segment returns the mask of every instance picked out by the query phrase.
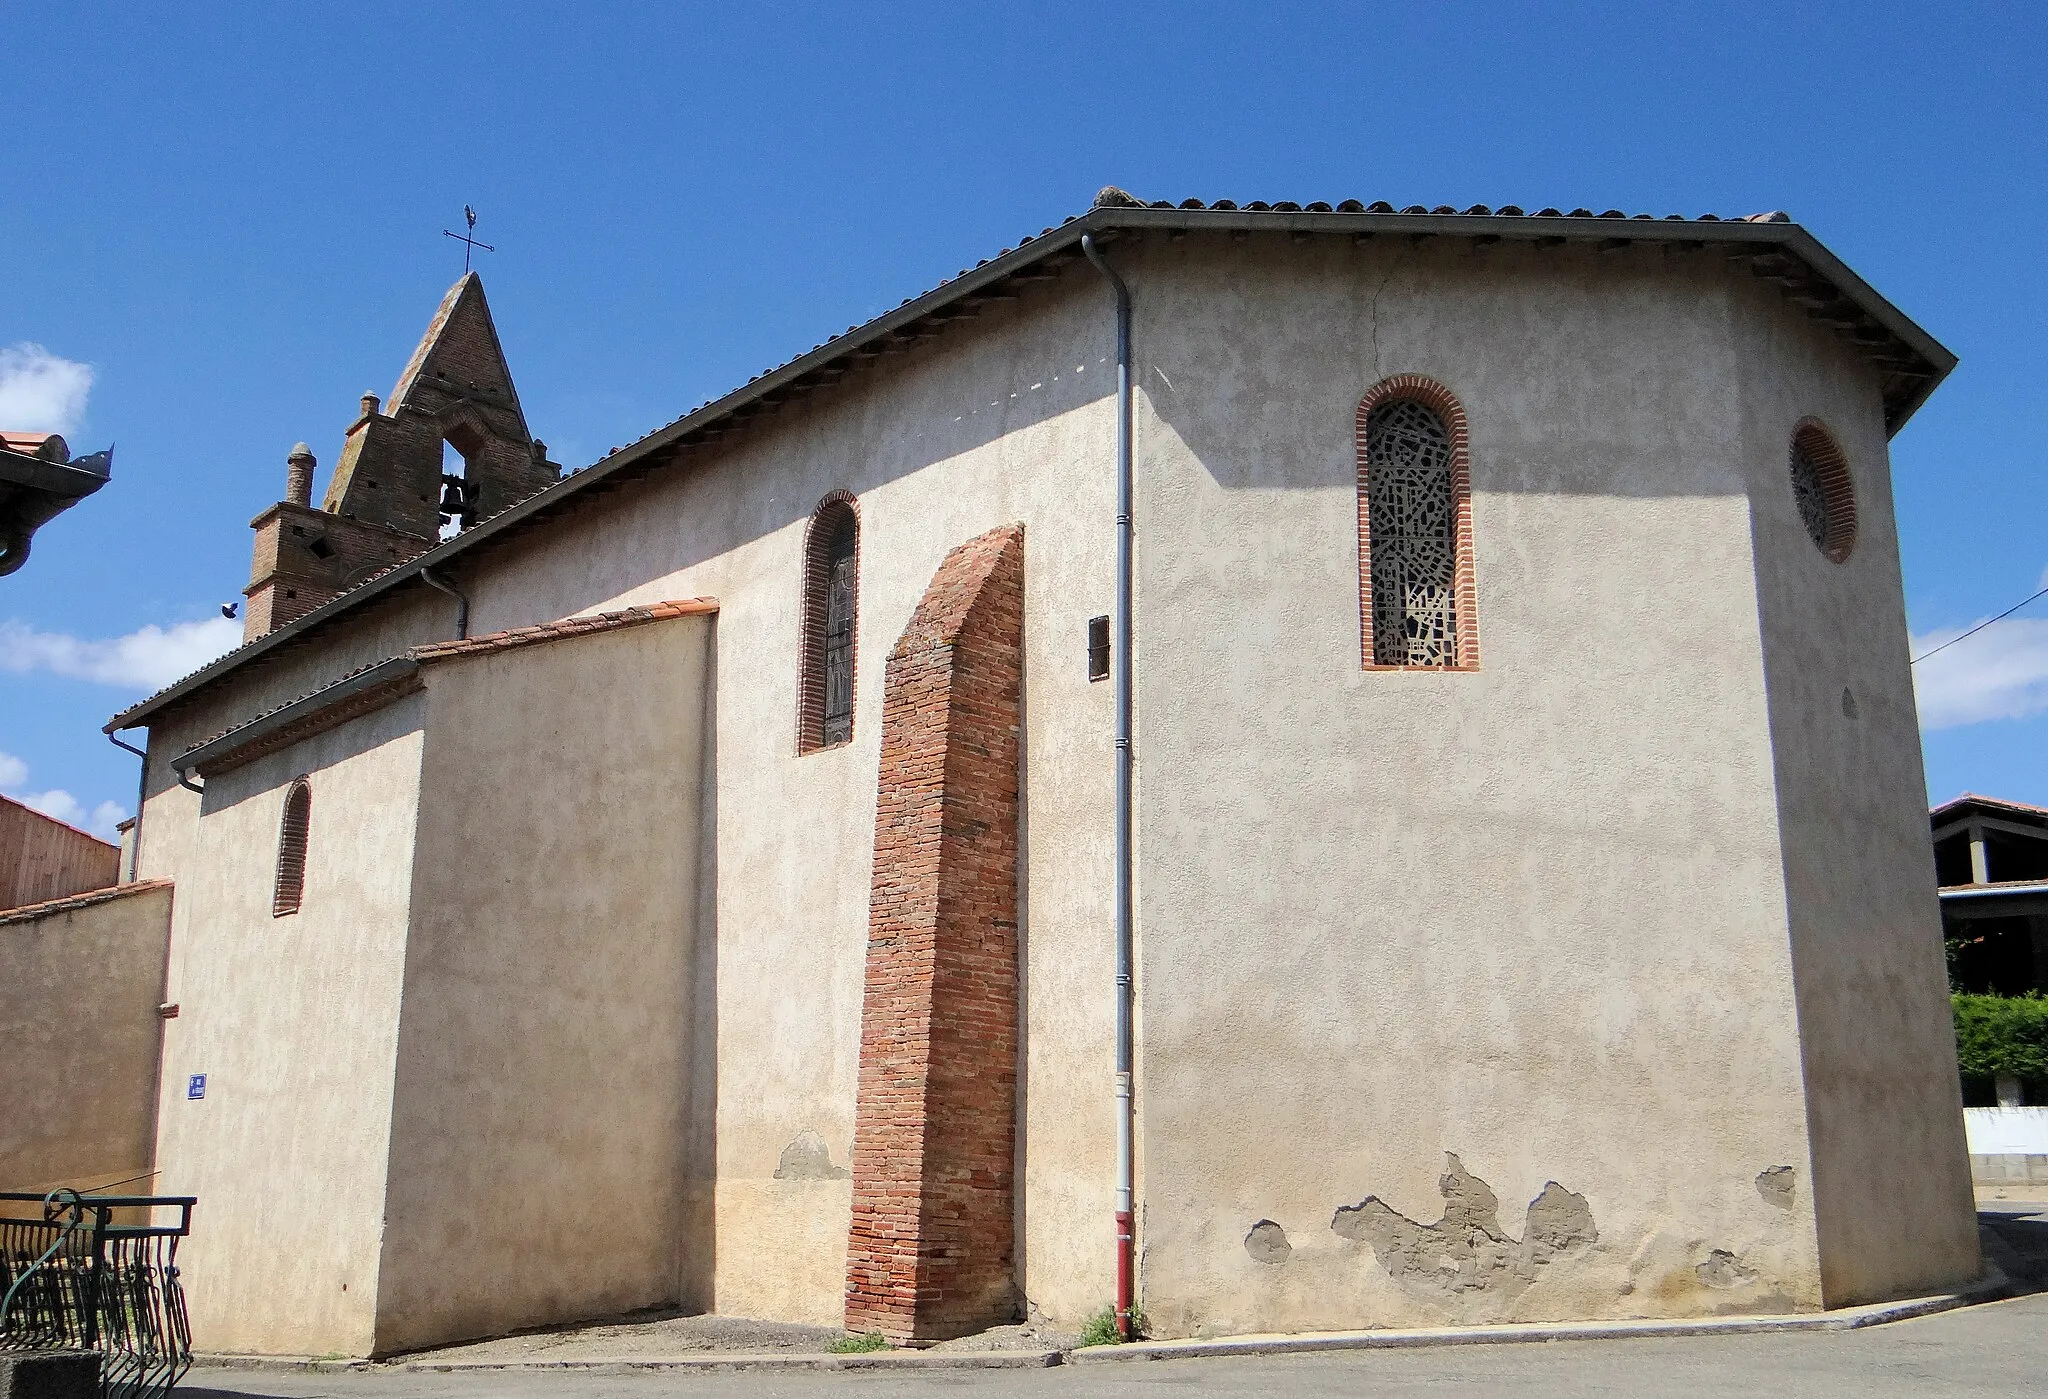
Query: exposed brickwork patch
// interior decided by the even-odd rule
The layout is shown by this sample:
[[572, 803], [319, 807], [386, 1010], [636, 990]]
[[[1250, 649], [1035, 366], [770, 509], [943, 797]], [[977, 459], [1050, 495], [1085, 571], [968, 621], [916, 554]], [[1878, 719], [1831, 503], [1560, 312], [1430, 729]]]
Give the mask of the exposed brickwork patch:
[[1015, 1308], [1013, 1204], [1018, 972], [1016, 863], [1023, 610], [1023, 526], [1013, 525], [977, 537], [948, 554], [887, 661], [853, 1171], [846, 1314], [847, 1330], [914, 1342], [942, 1340], [1011, 1318]]

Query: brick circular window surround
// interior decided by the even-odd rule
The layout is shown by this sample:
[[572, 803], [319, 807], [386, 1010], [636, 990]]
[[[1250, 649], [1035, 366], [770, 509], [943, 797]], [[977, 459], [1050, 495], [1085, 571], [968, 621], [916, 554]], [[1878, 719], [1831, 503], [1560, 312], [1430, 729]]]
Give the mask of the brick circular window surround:
[[1804, 419], [1794, 428], [1789, 451], [1789, 473], [1794, 501], [1806, 532], [1825, 557], [1838, 564], [1847, 560], [1854, 548], [1857, 524], [1855, 498], [1847, 459], [1832, 434], [1815, 418]]

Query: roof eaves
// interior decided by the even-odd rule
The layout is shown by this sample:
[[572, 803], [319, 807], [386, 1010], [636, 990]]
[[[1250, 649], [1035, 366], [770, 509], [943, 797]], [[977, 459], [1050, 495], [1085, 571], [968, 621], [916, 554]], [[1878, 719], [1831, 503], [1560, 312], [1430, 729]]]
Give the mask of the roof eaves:
[[298, 697], [193, 746], [171, 762], [176, 773], [221, 771], [244, 763], [281, 744], [320, 731], [341, 721], [333, 718], [341, 706], [349, 705], [345, 718], [400, 697], [411, 689], [420, 665], [407, 654], [372, 664], [317, 690]]
[[338, 614], [388, 592], [465, 552], [480, 548], [584, 492], [644, 470], [658, 455], [837, 361], [893, 336], [939, 310], [1052, 258], [1077, 257], [1081, 237], [1159, 229], [1443, 237], [1489, 237], [1541, 242], [1686, 243], [1785, 248], [1833, 282], [1844, 295], [1926, 361], [1930, 375], [1886, 425], [1895, 432], [1957, 362], [1954, 356], [1860, 279], [1799, 225], [1778, 216], [1738, 219], [1546, 214], [1250, 209], [1100, 203], [1084, 214], [1067, 220], [766, 372], [422, 553], [225, 656], [117, 715], [104, 726], [107, 733], [130, 728], [250, 660], [294, 642]]

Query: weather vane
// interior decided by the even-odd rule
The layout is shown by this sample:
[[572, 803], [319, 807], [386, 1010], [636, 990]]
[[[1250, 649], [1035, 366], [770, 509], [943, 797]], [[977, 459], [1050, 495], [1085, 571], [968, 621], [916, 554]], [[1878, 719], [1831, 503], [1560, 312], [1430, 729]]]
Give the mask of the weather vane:
[[495, 251], [494, 247], [474, 239], [473, 232], [477, 222], [477, 216], [473, 208], [465, 204], [464, 211], [468, 233], [458, 234], [449, 230], [443, 230], [444, 235], [465, 243], [465, 274], [470, 270], [471, 255], [476, 248], [481, 248], [486, 251]]

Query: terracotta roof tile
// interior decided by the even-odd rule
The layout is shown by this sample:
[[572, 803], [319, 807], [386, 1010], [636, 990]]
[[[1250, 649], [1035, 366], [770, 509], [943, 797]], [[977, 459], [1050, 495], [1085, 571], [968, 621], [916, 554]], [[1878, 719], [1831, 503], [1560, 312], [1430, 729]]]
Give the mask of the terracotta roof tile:
[[[1873, 304], [1884, 314], [1867, 325], [1888, 346], [1903, 333], [1896, 352], [1913, 362], [1886, 391], [1888, 425], [1895, 429], [1953, 365], [1953, 357], [1840, 265], [1781, 211], [1734, 216], [1636, 213], [1545, 207], [1528, 214], [1518, 205], [1395, 205], [1388, 201], [1321, 201], [1144, 200], [1106, 187], [1085, 214], [1068, 216], [885, 312], [756, 375], [722, 398], [707, 401], [504, 509], [460, 534], [320, 605], [304, 616], [208, 664], [114, 717], [106, 726], [108, 732], [141, 723], [165, 704], [231, 671], [253, 653], [289, 643], [371, 594], [471, 547], [479, 547], [503, 529], [518, 528], [605, 477], [645, 469], [654, 454], [697, 436], [713, 440], [759, 409], [843, 376], [842, 364], [922, 337], [916, 327], [954, 319], [948, 308], [1020, 273], [1039, 280], [1045, 266], [1077, 258], [1075, 223], [1090, 219], [1104, 238], [1157, 225], [1161, 215], [1223, 214], [1224, 220], [1187, 219], [1190, 227], [1236, 225], [1246, 213], [1274, 216], [1274, 229], [1303, 231], [1304, 221], [1328, 217], [1338, 232], [1363, 217], [1429, 220], [1413, 237], [1443, 232], [1442, 221], [1472, 219], [1471, 235], [1498, 237], [1484, 220], [1549, 221], [1519, 236], [1541, 241], [1556, 237], [1739, 242], [1749, 244], [1754, 256], [1788, 259], [1785, 276], [1799, 282], [1840, 283], [1842, 315], [1869, 317]], [[1784, 235], [1759, 237], [1761, 230], [1715, 232], [1717, 225], [1785, 224]], [[1660, 225], [1658, 233], [1615, 230], [1601, 220]]]
[[717, 613], [719, 605], [716, 599], [697, 598], [659, 602], [608, 612], [578, 616], [461, 639], [414, 647], [405, 653], [411, 660], [430, 661], [508, 650], [527, 645], [624, 628], [672, 618]]
[[131, 894], [173, 887], [173, 880], [159, 879], [117, 884], [100, 889], [0, 911], [0, 926], [27, 921], [91, 906]]
[[[697, 598], [658, 602], [504, 630], [462, 639], [416, 646], [395, 656], [356, 668], [316, 688], [294, 696], [190, 745], [185, 752], [191, 754], [346, 684], [370, 672], [402, 662], [428, 663], [505, 651], [539, 643], [616, 630], [679, 617], [715, 614], [720, 609], [716, 598]], [[377, 682], [359, 696], [349, 696], [350, 703], [377, 708], [418, 687], [409, 667], [394, 667], [404, 671], [388, 684]], [[280, 735], [265, 735], [263, 751], [311, 732], [295, 721]], [[232, 747], [237, 765], [255, 751], [238, 745]]]

